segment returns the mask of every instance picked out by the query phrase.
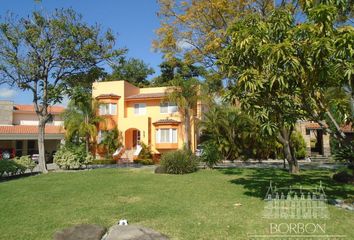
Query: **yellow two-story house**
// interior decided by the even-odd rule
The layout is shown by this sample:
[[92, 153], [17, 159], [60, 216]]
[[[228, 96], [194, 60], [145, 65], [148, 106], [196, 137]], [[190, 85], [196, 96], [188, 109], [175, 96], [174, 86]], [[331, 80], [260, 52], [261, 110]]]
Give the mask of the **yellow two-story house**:
[[[133, 152], [139, 147], [141, 142], [150, 146], [153, 154], [157, 157], [164, 152], [183, 148], [184, 144], [184, 122], [178, 107], [174, 104], [166, 101], [166, 95], [167, 87], [139, 88], [125, 81], [110, 81], [108, 82], [94, 82], [92, 90], [93, 98], [99, 102], [99, 109], [98, 114], [105, 119], [104, 123], [100, 124], [98, 137], [99, 139], [103, 131], [108, 131], [117, 128], [122, 134], [122, 141], [126, 153]], [[200, 103], [196, 105], [191, 120], [191, 130], [190, 134], [191, 146], [193, 152], [197, 146], [198, 136], [195, 126], [197, 121], [201, 116], [201, 105]], [[130, 160], [133, 160], [133, 154], [128, 154]]]

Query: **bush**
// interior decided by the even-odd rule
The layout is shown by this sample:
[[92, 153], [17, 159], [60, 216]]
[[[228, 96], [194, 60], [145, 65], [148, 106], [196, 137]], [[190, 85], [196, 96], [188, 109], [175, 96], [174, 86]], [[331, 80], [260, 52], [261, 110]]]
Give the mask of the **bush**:
[[17, 174], [19, 172], [25, 171], [26, 169], [23, 170], [23, 166], [20, 165], [15, 162], [16, 161], [10, 160], [0, 160], [0, 177], [2, 177], [5, 173], [12, 176], [13, 175]]
[[139, 154], [139, 159], [152, 159], [152, 155], [150, 146], [145, 144], [146, 143], [140, 142], [140, 147], [141, 145], [142, 149]]
[[198, 159], [191, 151], [183, 150], [176, 150], [178, 151], [169, 152], [162, 155], [161, 162], [161, 166], [165, 169], [166, 173], [173, 174], [180, 174], [191, 173], [197, 171], [198, 163]]
[[28, 169], [32, 172], [36, 165], [36, 164], [29, 155], [25, 156], [21, 156], [20, 158], [16, 157], [14, 160], [16, 163], [22, 167], [23, 172]]
[[333, 177], [334, 180], [341, 183], [350, 183], [354, 182], [354, 177], [346, 171], [341, 171], [341, 172], [334, 174]]
[[104, 159], [102, 160], [94, 160], [89, 164], [96, 164], [100, 165], [100, 164], [104, 165], [108, 165], [115, 164], [118, 162], [115, 160]]
[[354, 164], [354, 141], [351, 141], [351, 142], [335, 150], [334, 155], [334, 159], [337, 161], [343, 161], [348, 163], [349, 167], [352, 167]]
[[297, 131], [295, 131], [291, 136], [291, 140], [294, 147], [295, 153], [296, 158], [298, 159], [302, 159], [306, 157], [306, 144], [304, 139], [301, 133]]
[[71, 169], [75, 169], [79, 168], [84, 165], [87, 165], [92, 162], [94, 158], [91, 154], [86, 154], [85, 147], [82, 145], [78, 146], [74, 145], [62, 145], [59, 149], [55, 154], [53, 160], [60, 168]]
[[218, 150], [218, 149], [214, 143], [210, 141], [208, 141], [202, 144], [203, 149], [202, 151], [201, 160], [206, 163], [206, 164], [209, 168], [213, 168], [221, 159], [221, 155]]
[[159, 166], [157, 167], [156, 167], [154, 172], [157, 174], [161, 174], [166, 173], [166, 171], [164, 167], [160, 166]]
[[154, 165], [154, 163], [152, 159], [137, 159], [133, 160], [134, 162], [135, 163], [145, 165]]

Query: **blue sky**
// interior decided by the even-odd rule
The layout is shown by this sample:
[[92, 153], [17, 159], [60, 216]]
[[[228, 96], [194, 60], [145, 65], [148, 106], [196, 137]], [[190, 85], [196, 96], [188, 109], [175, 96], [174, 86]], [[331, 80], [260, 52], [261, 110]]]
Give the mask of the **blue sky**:
[[[157, 73], [159, 69], [158, 66], [162, 60], [162, 55], [153, 51], [151, 45], [155, 35], [154, 31], [159, 27], [159, 20], [156, 15], [158, 9], [158, 5], [155, 0], [42, 0], [40, 4], [33, 0], [0, 0], [0, 17], [6, 16], [7, 12], [11, 12], [21, 17], [29, 15], [34, 10], [38, 10], [42, 9], [49, 12], [56, 8], [66, 8], [71, 7], [79, 13], [83, 15], [84, 21], [91, 24], [100, 23], [103, 29], [111, 28], [117, 37], [117, 47], [126, 47], [129, 51], [127, 56], [141, 59], [155, 69]], [[29, 92], [22, 92], [16, 89], [10, 89], [6, 86], [0, 86], [0, 99], [12, 100], [16, 103], [31, 103], [32, 98]]]

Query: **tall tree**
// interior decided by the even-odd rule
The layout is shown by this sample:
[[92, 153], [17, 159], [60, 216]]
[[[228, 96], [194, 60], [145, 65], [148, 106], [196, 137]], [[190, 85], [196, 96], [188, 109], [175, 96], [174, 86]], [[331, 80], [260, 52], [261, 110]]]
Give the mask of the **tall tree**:
[[180, 74], [176, 74], [178, 75], [171, 81], [172, 86], [167, 89], [167, 100], [177, 105], [179, 110], [182, 115], [184, 124], [184, 142], [187, 149], [190, 149], [191, 145], [191, 121], [194, 121], [194, 110], [196, 109], [197, 103], [200, 98], [200, 84], [197, 78], [191, 77], [187, 77]]
[[90, 151], [90, 143], [96, 138], [97, 134], [97, 126], [103, 119], [99, 116], [97, 116], [98, 107], [98, 103], [92, 99], [90, 91], [89, 93], [84, 87], [75, 87], [71, 96], [71, 99], [66, 109], [63, 114], [64, 125], [66, 132], [66, 137], [68, 141], [72, 141], [78, 143], [85, 142], [86, 151], [87, 155]]
[[[297, 119], [305, 118], [316, 121], [334, 136], [343, 136], [324, 99], [325, 93], [330, 87], [346, 87], [352, 90], [353, 74], [353, 29], [349, 27], [334, 28], [338, 10], [335, 4], [318, 4], [306, 10], [308, 21], [297, 25], [292, 14], [286, 7], [275, 10], [270, 16], [265, 18], [257, 14], [253, 14], [239, 21], [229, 30], [230, 44], [223, 52], [220, 64], [229, 72], [229, 77], [235, 80], [234, 85], [230, 90], [230, 96], [237, 96], [244, 108], [259, 118], [267, 132], [278, 135], [278, 139], [283, 145], [285, 154], [290, 166], [290, 171], [294, 173], [298, 171], [298, 167], [291, 141], [292, 130]], [[326, 115], [337, 128], [338, 134], [330, 131], [323, 122]]]
[[[0, 83], [15, 86], [24, 91], [30, 91], [33, 96], [33, 103], [39, 122], [38, 127], [39, 131], [38, 138], [39, 160], [42, 172], [46, 173], [44, 141], [46, 123], [51, 119], [51, 115], [48, 110], [48, 107], [61, 101], [66, 89], [70, 86], [69, 81], [75, 76], [80, 76], [89, 72], [96, 68], [105, 61], [115, 59], [123, 54], [126, 50], [115, 50], [114, 45], [115, 39], [113, 35], [110, 31], [102, 32], [98, 25], [91, 26], [82, 21], [82, 16], [78, 14], [73, 9], [58, 9], [51, 14], [35, 11], [30, 17], [18, 19], [11, 17], [7, 18], [0, 26]], [[82, 78], [76, 78], [82, 81], [86, 80]]]
[[150, 83], [147, 78], [150, 74], [151, 75], [155, 73], [154, 69], [150, 67], [140, 59], [138, 59], [132, 58], [127, 60], [125, 59], [121, 59], [118, 64], [116, 64], [112, 66], [113, 70], [112, 74], [105, 79], [108, 80], [125, 80], [136, 86], [141, 87], [147, 86], [151, 84]]
[[171, 58], [170, 60], [162, 62], [159, 66], [161, 72], [160, 76], [155, 77], [151, 82], [153, 86], [171, 86], [172, 84], [172, 80], [176, 78], [175, 77], [179, 76], [184, 78], [185, 79], [193, 77], [205, 76], [206, 71], [205, 71], [204, 67], [191, 64], [187, 64], [182, 61], [181, 59], [175, 58]]

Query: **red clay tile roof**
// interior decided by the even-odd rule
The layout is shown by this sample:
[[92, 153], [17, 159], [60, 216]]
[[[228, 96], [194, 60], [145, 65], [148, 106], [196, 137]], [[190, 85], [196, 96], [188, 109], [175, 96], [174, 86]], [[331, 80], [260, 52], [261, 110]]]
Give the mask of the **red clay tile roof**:
[[[33, 126], [19, 125], [16, 125], [12, 126], [0, 126], [0, 135], [5, 134], [38, 134], [38, 126]], [[64, 134], [65, 132], [65, 130], [60, 126], [55, 126], [49, 125], [51, 126], [46, 126], [45, 131], [46, 134]]]
[[[35, 112], [34, 107], [33, 105], [19, 105], [18, 104], [14, 105], [14, 111], [29, 112]], [[48, 109], [49, 112], [53, 114], [58, 114], [64, 112], [65, 108], [61, 106], [49, 106]]]
[[172, 124], [179, 124], [180, 122], [176, 120], [172, 119], [161, 119], [153, 123], [155, 125]]
[[161, 93], [148, 93], [132, 95], [125, 98], [126, 99], [128, 100], [133, 99], [139, 99], [152, 98], [156, 98], [161, 99], [159, 98], [163, 98], [167, 95], [163, 92]]
[[305, 127], [308, 129], [321, 129], [322, 127], [317, 123], [306, 123]]
[[[305, 125], [307, 129], [322, 129], [322, 127], [317, 123], [308, 123]], [[349, 124], [341, 126], [341, 130], [344, 132], [354, 132], [353, 128], [351, 124]]]
[[111, 94], [102, 94], [97, 96], [96, 99], [100, 99], [113, 98], [118, 98], [118, 99], [121, 97], [115, 94], [109, 93]]

